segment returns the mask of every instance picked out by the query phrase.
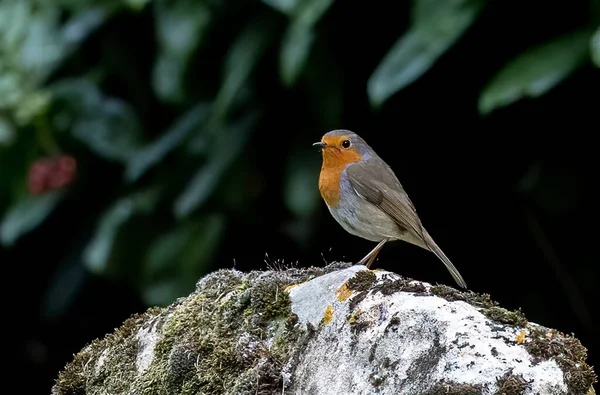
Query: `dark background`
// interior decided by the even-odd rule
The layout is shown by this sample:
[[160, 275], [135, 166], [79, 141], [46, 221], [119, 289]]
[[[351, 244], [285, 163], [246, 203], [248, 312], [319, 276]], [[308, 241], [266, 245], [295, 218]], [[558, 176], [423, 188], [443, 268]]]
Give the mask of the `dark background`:
[[[600, 72], [587, 51], [582, 62], [534, 97], [520, 96], [486, 114], [478, 111], [478, 101], [491, 80], [513, 59], [575, 30], [598, 25], [598, 2], [488, 1], [473, 23], [411, 84], [401, 87], [379, 106], [371, 105], [367, 82], [397, 39], [412, 28], [410, 3], [400, 8], [390, 2], [333, 2], [310, 28], [317, 36], [295, 85], [283, 84], [279, 61], [282, 38], [304, 5], [286, 15], [269, 4], [256, 1], [88, 1], [77, 4], [61, 0], [45, 6], [26, 0], [30, 12], [23, 35], [58, 9], [52, 28], [58, 30], [71, 19], [95, 9], [112, 11], [55, 63], [39, 63], [47, 74], [20, 65], [9, 57], [32, 46], [24, 40], [3, 48], [0, 73], [22, 76], [22, 99], [1, 108], [0, 119], [10, 126], [0, 144], [0, 212], [4, 212], [3, 226], [20, 235], [0, 249], [5, 296], [4, 324], [11, 353], [10, 367], [30, 378], [20, 389], [27, 393], [48, 393], [59, 371], [86, 343], [115, 329], [130, 315], [156, 304], [166, 305], [189, 292], [200, 276], [220, 268], [263, 269], [276, 262], [308, 267], [338, 260], [358, 261], [375, 245], [345, 233], [329, 214], [316, 189], [321, 155], [310, 145], [331, 129], [346, 128], [359, 133], [397, 173], [431, 235], [456, 265], [473, 291], [488, 293], [505, 308], [521, 309], [531, 321], [576, 335], [589, 350], [589, 365], [598, 366], [599, 349], [594, 301], [598, 299], [598, 281], [596, 215], [597, 150], [592, 133], [598, 131]], [[432, 254], [402, 242], [388, 243], [373, 266], [428, 282], [455, 285], [442, 263]], [[127, 179], [127, 168], [145, 146], [165, 146], [161, 139], [199, 102], [214, 118], [200, 117], [177, 143], [135, 180]], [[66, 186], [32, 196], [30, 166], [37, 161], [68, 154], [77, 160], [77, 174]], [[572, 54], [554, 48], [534, 54], [503, 83], [522, 90], [534, 79], [561, 70]], [[209, 10], [209, 27], [198, 43], [182, 52], [161, 43], [160, 21], [171, 21], [171, 29], [199, 22], [198, 4]], [[252, 68], [252, 38], [238, 45], [247, 52], [226, 66], [232, 45], [250, 35], [245, 28], [258, 17], [257, 31], [266, 38], [265, 50]], [[177, 87], [166, 94], [153, 84], [153, 72], [162, 48], [181, 73], [172, 68], [158, 73]], [[113, 241], [94, 250], [107, 253], [98, 267], [86, 259], [86, 247], [115, 231]], [[226, 77], [242, 79], [221, 113], [216, 110]], [[28, 96], [44, 92], [50, 99], [26, 117], [18, 114]], [[111, 211], [123, 199], [148, 188], [160, 191], [154, 205], [146, 194], [133, 203]], [[192, 193], [190, 209], [178, 215], [177, 200], [191, 186], [207, 197]], [[75, 78], [89, 81], [78, 96], [60, 89], [60, 84]], [[63, 192], [62, 199], [35, 214], [45, 194]], [[130, 110], [108, 110], [112, 99], [121, 100]], [[30, 228], [9, 218], [13, 212], [19, 219], [30, 213]], [[234, 126], [248, 114], [256, 114], [255, 122]], [[0, 29], [18, 22], [0, 18]], [[466, 10], [476, 1], [457, 1]], [[204, 169], [204, 182], [193, 178]], [[99, 91], [102, 99], [90, 100]]]

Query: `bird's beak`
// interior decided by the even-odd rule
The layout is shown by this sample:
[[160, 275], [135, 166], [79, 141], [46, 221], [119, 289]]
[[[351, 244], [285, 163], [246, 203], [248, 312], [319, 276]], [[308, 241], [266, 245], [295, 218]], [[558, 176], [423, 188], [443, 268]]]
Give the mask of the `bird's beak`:
[[320, 141], [321, 142], [317, 142], [313, 144], [313, 146], [317, 146], [322, 149], [326, 147], [328, 145], [324, 142]]

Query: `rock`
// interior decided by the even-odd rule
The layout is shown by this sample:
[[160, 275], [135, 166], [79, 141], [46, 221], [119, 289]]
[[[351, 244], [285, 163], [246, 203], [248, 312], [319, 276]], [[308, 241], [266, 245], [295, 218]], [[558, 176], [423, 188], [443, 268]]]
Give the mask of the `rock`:
[[448, 394], [558, 394], [581, 395], [592, 394], [596, 375], [586, 363], [587, 351], [576, 338], [529, 322], [520, 311], [507, 311], [490, 300], [489, 296], [410, 280], [390, 272], [338, 263], [322, 268], [290, 268], [244, 273], [234, 270], [221, 270], [199, 279], [195, 292], [165, 308], [152, 308], [143, 314], [133, 316], [114, 332], [85, 346], [59, 375], [52, 390], [52, 395], [91, 394], [361, 394], [368, 393], [425, 395]]

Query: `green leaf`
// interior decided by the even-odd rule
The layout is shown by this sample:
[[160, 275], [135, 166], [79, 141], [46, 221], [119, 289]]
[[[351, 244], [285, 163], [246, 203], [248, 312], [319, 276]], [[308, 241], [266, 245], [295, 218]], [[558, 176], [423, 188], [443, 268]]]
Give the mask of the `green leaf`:
[[117, 9], [116, 3], [107, 3], [100, 6], [92, 6], [77, 11], [61, 25], [61, 8], [46, 5], [38, 8], [32, 13], [28, 22], [29, 28], [21, 46], [20, 61], [21, 67], [39, 77], [39, 83], [43, 82], [62, 62], [69, 55], [78, 48], [81, 43], [92, 33], [100, 27]]
[[0, 116], [0, 146], [10, 146], [13, 142], [15, 138], [15, 131], [14, 127], [10, 121], [4, 117]]
[[189, 59], [201, 42], [211, 20], [211, 11], [206, 1], [179, 0], [175, 1], [163, 0], [156, 0], [154, 10], [159, 48], [159, 52], [152, 76], [153, 87], [158, 97], [163, 101], [175, 103], [180, 102], [184, 97], [185, 76]]
[[320, 202], [320, 195], [317, 188], [320, 163], [320, 157], [315, 149], [306, 149], [304, 150], [298, 150], [292, 154], [288, 160], [285, 173], [284, 196], [284, 200], [286, 205], [296, 216], [305, 217], [311, 214], [317, 209]]
[[192, 133], [198, 131], [208, 115], [208, 110], [206, 104], [198, 104], [192, 108], [185, 114], [170, 128], [161, 135], [156, 141], [145, 147], [137, 151], [128, 162], [125, 177], [128, 182], [133, 182], [140, 178], [145, 172], [158, 163], [168, 154], [179, 145]]
[[158, 201], [159, 197], [159, 193], [157, 189], [150, 189], [141, 191], [120, 199], [104, 212], [100, 219], [94, 236], [85, 249], [83, 256], [83, 262], [90, 271], [94, 273], [101, 273], [105, 271], [108, 265], [113, 248], [115, 242], [121, 227], [131, 219], [134, 215], [151, 213]]
[[596, 66], [600, 67], [600, 28], [598, 28], [592, 37], [590, 45], [591, 47], [591, 54], [592, 60], [595, 64]]
[[12, 71], [4, 71], [0, 66], [0, 109], [11, 109], [16, 106], [22, 101], [23, 97], [27, 94], [23, 87], [24, 83], [22, 77], [16, 72]]
[[125, 0], [125, 2], [132, 10], [137, 11], [142, 11], [151, 0]]
[[29, 124], [33, 119], [37, 115], [44, 112], [48, 107], [51, 101], [51, 94], [44, 90], [33, 91], [25, 93], [15, 107], [14, 114], [15, 121], [17, 125], [22, 126]]
[[334, 0], [261, 0], [266, 4], [284, 14], [297, 20], [300, 20], [300, 22], [308, 25], [314, 25], [322, 16], [327, 10], [333, 4]]
[[293, 14], [295, 20], [301, 23], [306, 25], [313, 26], [318, 22], [333, 3], [333, 0], [306, 0], [298, 2], [295, 8]]
[[98, 155], [107, 159], [122, 162], [127, 162], [132, 154], [140, 145], [140, 134], [139, 125], [135, 114], [129, 105], [122, 101], [117, 99], [105, 98], [95, 113], [88, 113], [74, 125], [72, 132], [74, 137], [84, 143], [94, 152]]
[[48, 101], [46, 93], [36, 91], [47, 69], [51, 68], [62, 52], [62, 46], [58, 32], [57, 10], [42, 6], [35, 9], [27, 0], [20, 2], [2, 2], [0, 8], [0, 109], [5, 109], [13, 116], [13, 120], [17, 126], [27, 123], [36, 115], [44, 109]]
[[50, 89], [56, 102], [54, 105], [60, 112], [55, 117], [58, 122], [56, 126], [60, 129], [67, 129], [72, 126], [76, 119], [77, 114], [90, 112], [101, 106], [102, 100], [102, 94], [100, 90], [92, 81], [86, 78], [68, 78], [56, 83], [50, 86]]
[[284, 14], [288, 15], [292, 14], [297, 5], [301, 0], [262, 0], [262, 2], [266, 4]]
[[[46, 80], [79, 45], [87, 37], [104, 22], [116, 7], [115, 2], [102, 4], [102, 6], [89, 6], [70, 15], [57, 6], [24, 0], [0, 3], [0, 51], [3, 55], [0, 59], [0, 107], [14, 112], [14, 120], [17, 125], [26, 125], [37, 115], [44, 111], [50, 100], [50, 94], [41, 88]], [[69, 15], [65, 22], [60, 21], [65, 15]]]
[[280, 72], [283, 83], [289, 87], [293, 86], [305, 65], [315, 38], [314, 26], [321, 18], [331, 5], [334, 0], [307, 0], [297, 2], [290, 14], [292, 20], [288, 27], [281, 44], [280, 61]]
[[103, 96], [98, 87], [91, 82], [84, 79], [75, 79], [71, 80], [63, 80], [52, 88], [55, 96], [55, 106], [57, 110], [53, 117], [53, 122], [56, 129], [60, 131], [70, 130], [74, 138], [85, 144], [94, 153], [108, 160], [123, 162], [128, 162], [133, 154], [141, 146], [141, 133], [137, 116], [129, 104], [119, 99]]
[[[20, 1], [4, 1], [0, 2], [0, 47], [10, 49], [17, 50], [26, 34], [31, 17], [31, 7], [28, 0], [24, 0]], [[7, 58], [3, 59], [5, 63]]]
[[34, 229], [41, 224], [54, 209], [65, 195], [64, 190], [54, 190], [38, 196], [25, 195], [11, 206], [5, 214], [0, 225], [0, 240], [3, 245], [8, 246], [12, 246], [20, 237]]
[[239, 35], [228, 52], [224, 66], [222, 83], [214, 103], [213, 112], [211, 116], [211, 124], [215, 123], [217, 128], [221, 119], [224, 119], [237, 96], [251, 74], [266, 49], [268, 44], [273, 38], [270, 19], [258, 19], [249, 23]]
[[223, 174], [245, 146], [257, 118], [257, 113], [252, 113], [241, 120], [231, 125], [225, 126], [221, 126], [219, 132], [214, 134], [215, 137], [205, 164], [196, 172], [185, 189], [176, 200], [174, 204], [174, 212], [177, 218], [181, 218], [185, 217], [205, 202], [215, 189]]
[[182, 223], [173, 230], [161, 235], [150, 247], [146, 256], [145, 275], [147, 282], [143, 292], [146, 303], [151, 305], [156, 304], [160, 305], [170, 303], [176, 298], [192, 291], [197, 279], [203, 272], [207, 272], [209, 263], [214, 256], [225, 230], [225, 220], [223, 214], [211, 214], [211, 215]]
[[475, 20], [485, 5], [485, 0], [449, 0], [441, 2], [434, 0], [414, 0], [411, 18], [411, 25], [407, 32], [398, 39], [369, 78], [367, 90], [370, 102], [375, 107], [381, 106], [389, 97], [418, 79], [462, 36]]
[[312, 26], [299, 23], [292, 23], [288, 28], [283, 39], [280, 55], [280, 71], [282, 80], [285, 86], [289, 87], [293, 86], [304, 67], [312, 45], [315, 38], [315, 34], [313, 30]]
[[61, 59], [64, 49], [64, 45], [61, 39], [59, 30], [60, 16], [60, 9], [55, 7], [41, 6], [36, 12], [32, 13], [31, 18], [28, 22], [29, 27], [21, 45], [20, 62], [21, 67], [34, 73], [34, 75], [45, 76], [48, 68], [54, 68], [55, 64]]
[[586, 30], [580, 30], [562, 36], [526, 51], [510, 61], [494, 76], [484, 89], [479, 98], [478, 107], [481, 114], [486, 115], [495, 109], [506, 106], [526, 97], [531, 98], [539, 97], [550, 90], [564, 79], [585, 62], [588, 57], [590, 32]]
[[115, 2], [101, 5], [88, 7], [75, 12], [72, 17], [65, 22], [61, 29], [60, 33], [61, 39], [65, 48], [65, 52], [62, 56], [63, 58], [71, 53], [88, 37], [105, 23], [118, 9]]

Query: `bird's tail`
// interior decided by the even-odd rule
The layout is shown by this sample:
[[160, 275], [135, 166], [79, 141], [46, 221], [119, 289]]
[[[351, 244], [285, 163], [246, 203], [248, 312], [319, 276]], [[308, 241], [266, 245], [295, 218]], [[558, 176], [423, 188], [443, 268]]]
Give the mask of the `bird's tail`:
[[444, 264], [458, 285], [467, 290], [467, 285], [463, 278], [456, 267], [452, 263], [449, 259], [435, 242], [425, 229], [423, 229], [424, 240], [431, 252], [433, 252]]

